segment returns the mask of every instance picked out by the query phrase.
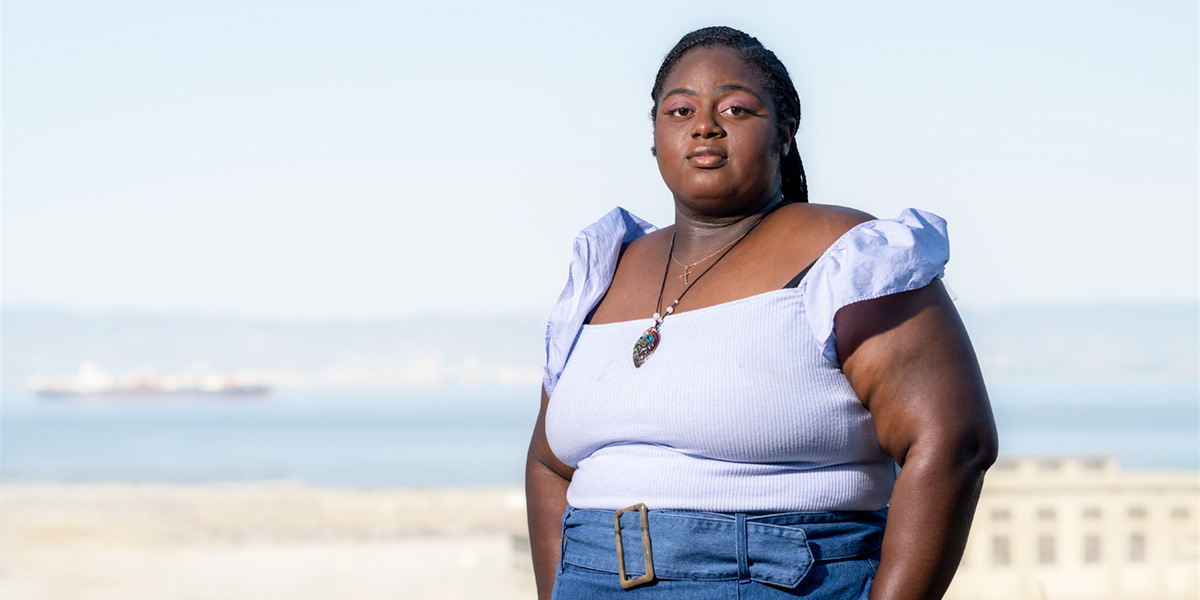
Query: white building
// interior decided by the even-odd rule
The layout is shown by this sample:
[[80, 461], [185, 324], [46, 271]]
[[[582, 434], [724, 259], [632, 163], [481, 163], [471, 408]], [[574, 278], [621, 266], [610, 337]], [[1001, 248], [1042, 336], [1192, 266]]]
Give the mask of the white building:
[[988, 472], [962, 563], [946, 596], [947, 600], [1195, 600], [1200, 598], [1200, 472], [1121, 472], [1112, 458], [1059, 458], [998, 461]]

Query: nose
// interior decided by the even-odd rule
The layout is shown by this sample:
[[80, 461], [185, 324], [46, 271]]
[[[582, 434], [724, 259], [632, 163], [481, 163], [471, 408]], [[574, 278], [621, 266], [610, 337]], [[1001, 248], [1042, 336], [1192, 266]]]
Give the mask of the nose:
[[717, 119], [717, 114], [715, 110], [711, 108], [699, 109], [693, 124], [693, 129], [692, 134], [693, 138], [699, 138], [704, 139], [724, 136], [725, 133]]

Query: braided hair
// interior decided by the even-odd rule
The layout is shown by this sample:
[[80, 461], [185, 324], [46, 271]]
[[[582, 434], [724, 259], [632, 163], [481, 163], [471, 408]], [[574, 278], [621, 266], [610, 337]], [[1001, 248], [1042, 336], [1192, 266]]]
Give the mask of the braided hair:
[[[794, 119], [798, 125], [801, 115], [801, 110], [798, 94], [786, 68], [773, 52], [765, 48], [756, 38], [736, 29], [721, 26], [700, 29], [687, 34], [668, 53], [659, 69], [651, 94], [653, 103], [650, 115], [653, 122], [657, 113], [659, 96], [668, 77], [682, 57], [696, 48], [725, 47], [734, 50], [747, 65], [757, 72], [763, 85], [769, 92], [776, 107], [777, 120]], [[783, 195], [786, 202], [808, 202], [807, 181], [795, 138], [793, 136], [787, 155], [780, 162]], [[654, 155], [657, 151], [652, 146], [651, 151]]]

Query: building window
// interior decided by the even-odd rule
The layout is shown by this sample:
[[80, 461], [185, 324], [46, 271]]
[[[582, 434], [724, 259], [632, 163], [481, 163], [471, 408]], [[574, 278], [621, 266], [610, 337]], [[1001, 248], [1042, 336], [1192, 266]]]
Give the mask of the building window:
[[1010, 540], [1008, 536], [995, 536], [992, 540], [992, 563], [996, 565], [1007, 565], [1011, 564], [1011, 553]]
[[1146, 535], [1143, 533], [1135, 533], [1130, 536], [1129, 555], [1130, 562], [1144, 562], [1146, 559]]
[[1136, 520], [1142, 520], [1146, 518], [1146, 511], [1145, 507], [1136, 506], [1134, 507], [1128, 507], [1128, 518]]
[[1055, 538], [1050, 535], [1043, 535], [1038, 537], [1038, 563], [1046, 565], [1055, 563]]
[[1184, 520], [1188, 518], [1190, 514], [1188, 507], [1179, 506], [1180, 507], [1173, 507], [1170, 514], [1172, 519]]
[[1055, 472], [1059, 471], [1062, 465], [1062, 461], [1051, 459], [1039, 461], [1037, 464], [1039, 470], [1045, 472]]
[[993, 510], [991, 514], [993, 521], [1006, 521], [1010, 520], [1011, 515], [1009, 509], [1003, 508], [999, 508]]
[[1040, 521], [1051, 521], [1055, 519], [1055, 510], [1052, 508], [1040, 508], [1037, 512], [1037, 519]]
[[1100, 519], [1102, 514], [1100, 508], [1096, 507], [1089, 507], [1084, 509], [1083, 514], [1083, 518], [1090, 520], [1096, 520]]
[[1099, 563], [1101, 560], [1101, 537], [1096, 534], [1090, 534], [1085, 537], [1084, 544], [1084, 556], [1083, 558], [1085, 563]]

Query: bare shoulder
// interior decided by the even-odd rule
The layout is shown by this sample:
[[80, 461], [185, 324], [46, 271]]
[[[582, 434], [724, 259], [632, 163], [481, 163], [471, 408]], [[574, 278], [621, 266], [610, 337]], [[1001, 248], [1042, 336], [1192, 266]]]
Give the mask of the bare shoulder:
[[637, 238], [624, 245], [620, 252], [612, 285], [619, 288], [631, 278], [638, 280], [649, 273], [648, 269], [650, 265], [661, 265], [661, 257], [665, 255], [671, 242], [674, 229], [674, 224]]
[[810, 250], [827, 248], [848, 231], [859, 224], [876, 219], [864, 211], [842, 206], [805, 203], [792, 203], [780, 207], [776, 212], [774, 226], [784, 238], [793, 239], [802, 244]]
[[628, 243], [622, 251], [622, 259], [629, 257], [635, 259], [648, 253], [656, 255], [670, 243], [671, 237], [674, 231], [674, 224], [654, 231], [643, 236], [637, 238]]

